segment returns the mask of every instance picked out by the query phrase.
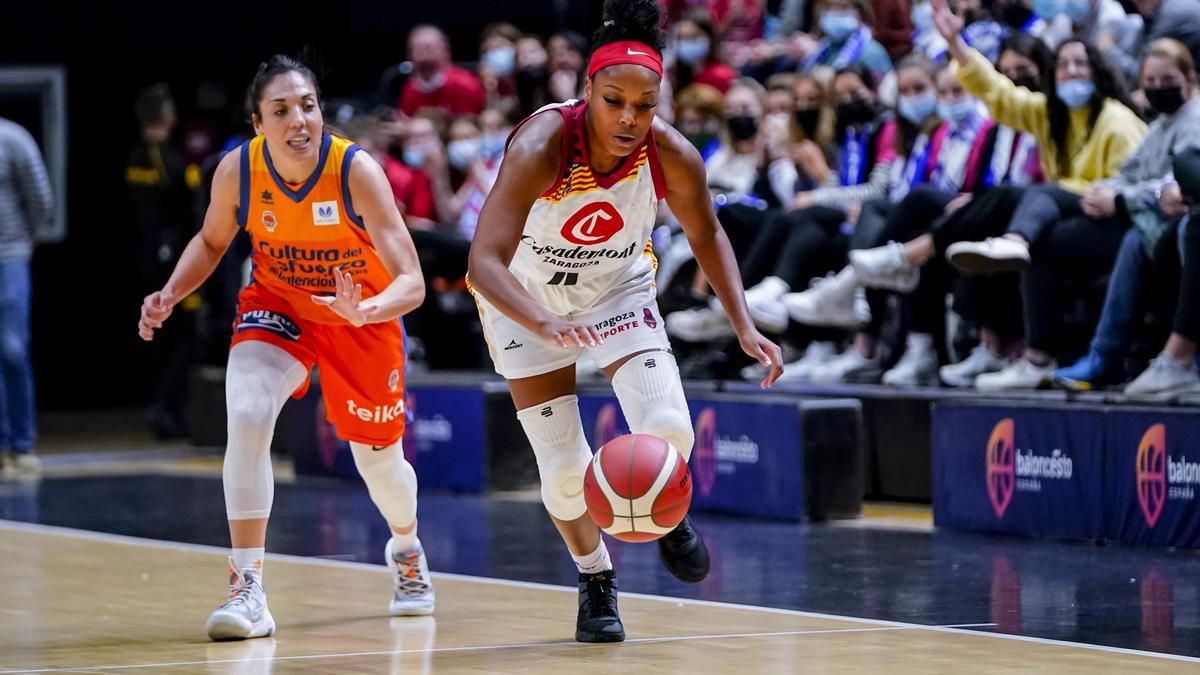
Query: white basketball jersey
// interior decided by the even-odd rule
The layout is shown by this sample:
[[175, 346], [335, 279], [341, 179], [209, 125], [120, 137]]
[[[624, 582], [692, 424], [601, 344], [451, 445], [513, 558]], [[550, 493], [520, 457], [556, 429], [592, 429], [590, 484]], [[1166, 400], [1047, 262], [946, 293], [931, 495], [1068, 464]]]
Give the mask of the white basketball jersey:
[[593, 171], [588, 158], [585, 122], [586, 102], [570, 101], [547, 106], [533, 114], [557, 110], [564, 120], [561, 172], [559, 181], [539, 197], [530, 210], [520, 244], [509, 269], [533, 297], [555, 314], [566, 316], [593, 308], [613, 288], [628, 283], [650, 283], [657, 264], [649, 243], [657, 212], [657, 202], [665, 196], [666, 188], [652, 129], [640, 147], [609, 175]]

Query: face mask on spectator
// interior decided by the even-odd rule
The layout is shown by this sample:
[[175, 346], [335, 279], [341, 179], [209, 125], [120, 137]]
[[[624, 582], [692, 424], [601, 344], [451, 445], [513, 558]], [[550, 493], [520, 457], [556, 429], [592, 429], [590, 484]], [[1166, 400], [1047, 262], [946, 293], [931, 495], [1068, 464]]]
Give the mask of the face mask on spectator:
[[503, 133], [486, 133], [481, 137], [480, 144], [480, 153], [485, 157], [491, 158], [498, 157], [503, 153], [507, 139], [507, 135]]
[[910, 17], [913, 24], [918, 31], [924, 33], [935, 30], [932, 7], [929, 2], [922, 2], [913, 5], [910, 13]]
[[730, 134], [735, 141], [744, 141], [754, 138], [758, 130], [758, 122], [755, 117], [747, 115], [737, 115], [726, 118], [726, 121]]
[[844, 128], [852, 125], [865, 123], [873, 120], [876, 114], [874, 107], [861, 98], [857, 98], [847, 103], [839, 103], [836, 109], [836, 119], [839, 127]]
[[418, 73], [413, 79], [414, 85], [418, 90], [424, 93], [428, 93], [439, 90], [445, 84], [446, 78], [444, 73], [439, 71], [432, 77], [427, 79], [423, 77]]
[[1056, 88], [1056, 93], [1059, 99], [1070, 109], [1075, 109], [1086, 105], [1091, 99], [1095, 92], [1095, 86], [1092, 81], [1084, 79], [1075, 79], [1058, 82]]
[[680, 40], [677, 44], [677, 53], [680, 61], [692, 65], [703, 62], [708, 56], [710, 48], [709, 42], [707, 38], [696, 38], [694, 39]]
[[916, 96], [900, 96], [898, 108], [900, 115], [911, 123], [919, 125], [936, 112], [937, 108], [937, 97], [931, 90]]
[[856, 13], [852, 12], [828, 11], [822, 14], [819, 22], [821, 30], [826, 36], [835, 41], [840, 41], [859, 28], [860, 22]]
[[1033, 13], [1031, 9], [1021, 4], [1009, 4], [1001, 7], [1000, 12], [1003, 22], [1010, 27], [1018, 30], [1023, 28]]
[[1063, 13], [1067, 15], [1074, 23], [1078, 23], [1087, 17], [1092, 9], [1089, 0], [1065, 0], [1061, 8]]
[[1018, 86], [1023, 86], [1032, 92], [1041, 91], [1041, 85], [1040, 78], [1033, 76], [1022, 76], [1013, 80], [1013, 83]]
[[404, 164], [414, 168], [419, 168], [425, 163], [425, 151], [419, 148], [410, 147], [404, 149], [402, 155], [402, 160]]
[[1059, 14], [1063, 13], [1063, 4], [1062, 0], [1033, 0], [1032, 4], [1033, 12], [1040, 17], [1049, 20]]
[[447, 155], [449, 163], [455, 168], [461, 171], [467, 170], [473, 161], [478, 157], [480, 148], [480, 142], [478, 138], [471, 138], [452, 141], [447, 145]]
[[685, 137], [697, 150], [702, 151], [716, 138], [716, 135], [710, 132], [685, 133]]
[[954, 124], [960, 124], [971, 117], [971, 116], [977, 109], [977, 101], [973, 98], [969, 96], [965, 96], [953, 101], [938, 101], [937, 106], [937, 113], [939, 117]]
[[1185, 101], [1182, 88], [1177, 86], [1150, 89], [1148, 88], [1143, 90], [1146, 97], [1152, 108], [1161, 113], [1169, 115], [1176, 112], [1184, 105]]
[[821, 111], [819, 107], [810, 109], [797, 109], [794, 114], [796, 122], [807, 138], [812, 139], [815, 137], [820, 118]]
[[506, 77], [512, 73], [514, 69], [515, 59], [515, 49], [509, 46], [490, 49], [483, 56], [483, 62], [492, 72], [497, 77]]

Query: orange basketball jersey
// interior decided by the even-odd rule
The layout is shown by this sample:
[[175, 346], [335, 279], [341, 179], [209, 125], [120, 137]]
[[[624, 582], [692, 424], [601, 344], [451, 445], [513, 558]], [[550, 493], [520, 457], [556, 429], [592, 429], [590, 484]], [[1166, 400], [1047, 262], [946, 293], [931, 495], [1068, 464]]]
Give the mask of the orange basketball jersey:
[[265, 138], [258, 136], [241, 145], [239, 223], [251, 235], [253, 248], [251, 287], [286, 301], [296, 318], [327, 324], [350, 324], [329, 310], [312, 302], [309, 295], [332, 294], [335, 290], [333, 271], [337, 267], [353, 275], [355, 283], [362, 285], [364, 298], [379, 294], [392, 280], [374, 249], [362, 220], [354, 210], [349, 189], [349, 173], [353, 156], [362, 149], [348, 141], [325, 133], [322, 137], [317, 167], [303, 185], [290, 185], [276, 172]]

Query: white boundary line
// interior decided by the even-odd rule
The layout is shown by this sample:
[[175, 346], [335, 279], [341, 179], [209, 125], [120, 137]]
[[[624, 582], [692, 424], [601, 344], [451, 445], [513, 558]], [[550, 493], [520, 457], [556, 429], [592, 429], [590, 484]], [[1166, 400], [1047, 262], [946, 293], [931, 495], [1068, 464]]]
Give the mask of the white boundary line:
[[[197, 661], [184, 661], [123, 665], [110, 665], [12, 670], [0, 670], [0, 674], [9, 675], [20, 673], [54, 672], [79, 672], [203, 665], [232, 664], [236, 663], [339, 659], [356, 657], [446, 653], [565, 647], [594, 648], [602, 646], [565, 640], [555, 642], [523, 643], [418, 649], [407, 649], [321, 654], [220, 659]], [[876, 627], [870, 628], [827, 629], [731, 634], [647, 637], [626, 639], [622, 644], [645, 644], [649, 643], [740, 638], [777, 637], [916, 630], [920, 627]], [[960, 626], [983, 625], [990, 626], [995, 624], [964, 624]]]
[[[779, 614], [899, 629], [915, 629], [1058, 646], [1157, 659], [1200, 664], [1200, 658], [1180, 655], [1038, 637], [972, 630], [968, 627], [980, 627], [992, 624], [956, 624], [940, 626], [898, 621], [871, 619], [797, 610], [627, 592], [621, 592], [622, 596], [691, 605]], [[53, 535], [143, 547], [192, 551], [227, 555], [227, 549], [213, 546], [141, 538], [32, 523], [27, 523], [0, 519], [0, 529]], [[548, 584], [435, 572], [434, 577], [501, 586], [578, 593], [575, 588]], [[317, 566], [385, 572], [386, 568], [382, 565], [271, 553], [267, 558]]]

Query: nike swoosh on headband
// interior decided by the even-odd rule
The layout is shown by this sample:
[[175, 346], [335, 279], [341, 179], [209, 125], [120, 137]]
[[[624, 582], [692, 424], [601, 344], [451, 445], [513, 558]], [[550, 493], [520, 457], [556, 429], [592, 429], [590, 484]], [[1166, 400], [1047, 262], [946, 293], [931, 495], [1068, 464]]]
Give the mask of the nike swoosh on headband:
[[649, 54], [645, 52], [635, 51], [629, 48], [627, 48], [627, 55], [633, 56], [640, 55], [646, 55], [648, 56]]

